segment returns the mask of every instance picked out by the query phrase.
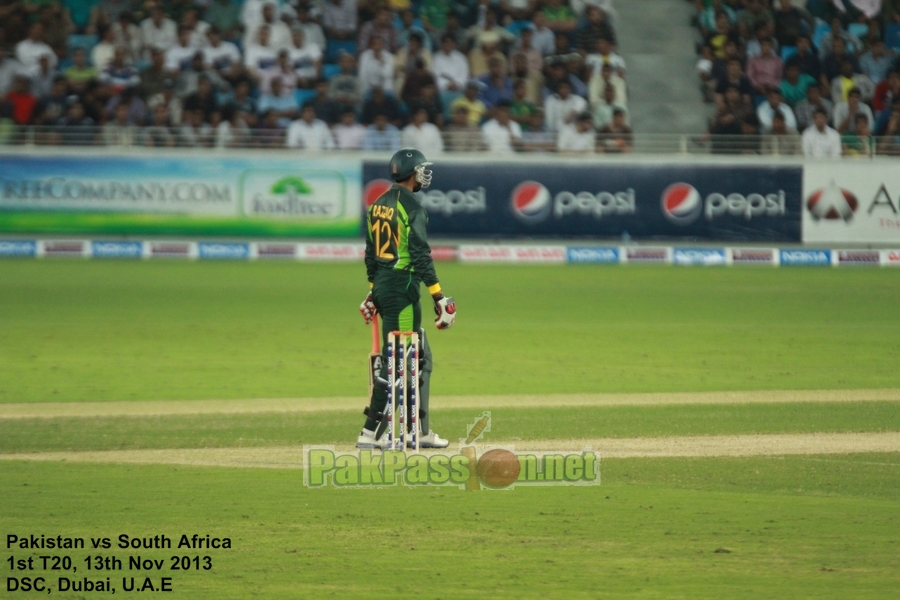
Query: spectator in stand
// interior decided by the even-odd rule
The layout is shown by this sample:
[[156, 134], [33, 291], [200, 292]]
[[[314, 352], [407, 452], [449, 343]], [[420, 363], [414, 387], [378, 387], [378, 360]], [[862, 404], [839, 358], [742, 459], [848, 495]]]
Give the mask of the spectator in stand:
[[143, 42], [140, 29], [134, 22], [130, 12], [124, 11], [119, 16], [119, 18], [109, 26], [113, 34], [113, 41], [116, 46], [120, 46], [128, 48], [129, 52], [129, 59], [133, 61], [141, 60], [142, 56]]
[[432, 63], [432, 53], [423, 46], [423, 34], [415, 32], [410, 34], [407, 45], [400, 48], [394, 56], [394, 64], [393, 68], [394, 76], [393, 88], [395, 92], [399, 94], [406, 82], [406, 78], [417, 69], [431, 69]]
[[399, 101], [391, 94], [387, 92], [382, 88], [373, 88], [363, 104], [361, 122], [366, 125], [374, 124], [375, 118], [379, 113], [385, 115], [389, 123], [396, 127], [400, 127], [403, 123], [404, 113], [403, 109]]
[[508, 15], [513, 24], [527, 23], [529, 18], [532, 16], [537, 7], [537, 0], [499, 0], [499, 6], [502, 13]]
[[520, 125], [515, 121], [511, 119], [510, 110], [511, 102], [507, 99], [502, 99], [496, 104], [493, 112], [494, 118], [484, 123], [481, 128], [482, 138], [489, 152], [496, 154], [509, 154], [520, 150], [522, 146], [522, 131]]
[[701, 57], [698, 61], [695, 67], [700, 81], [700, 89], [703, 94], [704, 102], [709, 103], [713, 102], [714, 98], [714, 91], [717, 83], [713, 71], [715, 58], [711, 46], [704, 44], [701, 49]]
[[178, 133], [178, 145], [190, 148], [208, 148], [212, 145], [213, 135], [212, 128], [203, 119], [203, 111], [197, 110], [186, 110], [184, 113], [184, 120]]
[[392, 12], [386, 7], [382, 6], [376, 12], [375, 17], [371, 20], [364, 23], [360, 29], [358, 44], [359, 49], [371, 48], [371, 41], [373, 37], [378, 37], [382, 39], [383, 45], [383, 49], [390, 53], [396, 52], [398, 45], [397, 33], [392, 21]]
[[444, 127], [444, 106], [438, 93], [432, 77], [432, 81], [422, 86], [418, 95], [409, 99], [407, 103], [409, 113], [412, 114], [420, 109], [424, 108], [428, 115], [428, 121], [434, 124], [440, 128]]
[[804, 28], [811, 32], [815, 26], [815, 20], [806, 9], [795, 6], [791, 0], [777, 0], [777, 4], [774, 10], [775, 37], [780, 47], [791, 46], [796, 46], [798, 36], [804, 32]]
[[234, 88], [234, 95], [229, 104], [234, 106], [240, 111], [246, 115], [254, 115], [258, 112], [258, 102], [251, 94], [251, 82], [246, 78], [242, 78], [236, 81]]
[[797, 155], [801, 153], [801, 140], [797, 130], [788, 126], [784, 116], [780, 111], [776, 111], [772, 118], [772, 129], [763, 137], [761, 149], [761, 154], [772, 155]]
[[804, 156], [811, 158], [837, 158], [841, 156], [841, 139], [839, 133], [827, 125], [827, 116], [824, 110], [819, 108], [814, 111], [813, 124], [803, 132], [802, 139]]
[[840, 74], [833, 79], [831, 83], [831, 96], [834, 102], [846, 101], [851, 89], [858, 89], [861, 93], [863, 101], [871, 101], [874, 96], [875, 86], [871, 80], [865, 75], [854, 71], [851, 62], [844, 60], [840, 66]]
[[375, 113], [373, 121], [366, 129], [363, 144], [363, 151], [389, 151], [394, 152], [400, 148], [400, 132], [398, 128], [389, 122], [388, 117], [385, 113]]
[[611, 123], [599, 130], [598, 137], [603, 150], [607, 153], [630, 153], [633, 148], [633, 131], [627, 123], [627, 113], [623, 110], [618, 108], [613, 111], [613, 115]]
[[387, 92], [392, 91], [394, 79], [394, 56], [384, 48], [385, 41], [381, 36], [373, 35], [370, 39], [370, 47], [361, 53], [359, 63], [359, 77], [364, 95], [376, 87], [380, 87]]
[[806, 98], [798, 102], [794, 107], [795, 116], [798, 124], [798, 131], [804, 131], [813, 124], [813, 117], [815, 110], [820, 109], [825, 111], [828, 121], [832, 120], [833, 108], [833, 103], [828, 99], [823, 97], [821, 93], [821, 87], [817, 82], [808, 86], [806, 92]]
[[491, 58], [500, 57], [505, 59], [505, 55], [497, 49], [496, 45], [491, 43], [486, 43], [479, 46], [476, 46], [471, 49], [468, 55], [469, 73], [471, 77], [475, 78], [480, 77], [488, 72], [488, 65]]
[[55, 68], [57, 64], [57, 57], [50, 46], [44, 42], [44, 25], [40, 22], [36, 22], [31, 24], [28, 30], [28, 37], [16, 44], [15, 51], [16, 58], [24, 70], [31, 72], [35, 71], [39, 65], [39, 61], [42, 56], [48, 56], [51, 67]]
[[316, 80], [321, 77], [322, 61], [322, 53], [317, 45], [306, 40], [304, 32], [301, 28], [294, 28], [292, 32], [292, 45], [288, 50], [291, 63], [298, 78], [297, 86], [306, 89], [312, 88]]
[[716, 17], [716, 29], [705, 38], [705, 43], [712, 47], [716, 58], [725, 58], [725, 53], [724, 48], [726, 43], [730, 41], [739, 44], [739, 39], [732, 24], [724, 12], [719, 12]]
[[53, 83], [49, 94], [39, 95], [39, 102], [35, 110], [35, 116], [34, 120], [35, 124], [44, 126], [56, 123], [64, 114], [68, 106], [69, 100], [69, 95], [67, 89], [67, 84], [65, 78], [61, 76], [57, 76]]
[[[586, 98], [589, 97], [589, 91], [587, 87], [580, 78], [571, 73], [568, 68], [568, 63], [550, 58], [548, 61], [548, 66], [546, 70], [547, 75], [545, 81], [545, 85], [542, 94], [544, 100], [551, 95], [560, 81], [566, 81], [570, 84], [573, 94]], [[603, 72], [601, 68], [601, 78]], [[624, 80], [622, 83], [624, 89]]]
[[589, 95], [590, 105], [595, 106], [603, 100], [606, 87], [612, 87], [615, 93], [615, 103], [623, 107], [627, 106], [626, 86], [624, 80], [615, 74], [611, 65], [606, 64], [601, 66], [600, 73], [592, 77], [590, 81]]
[[269, 32], [269, 28], [263, 24], [257, 30], [257, 43], [249, 46], [245, 47], [244, 64], [251, 75], [255, 78], [259, 78], [264, 70], [276, 64], [277, 60], [277, 51], [270, 45]]
[[887, 75], [885, 79], [877, 86], [873, 103], [873, 107], [879, 116], [879, 122], [884, 115], [882, 113], [890, 111], [890, 106], [894, 100], [900, 99], [900, 71], [892, 70]]
[[423, 107], [412, 114], [411, 122], [402, 130], [401, 143], [403, 147], [414, 147], [419, 149], [424, 154], [430, 157], [434, 155], [442, 154], [444, 149], [443, 142], [440, 131], [435, 125], [427, 121], [428, 117], [427, 111]]
[[557, 132], [561, 129], [563, 125], [571, 123], [578, 114], [584, 112], [588, 106], [587, 102], [583, 97], [573, 94], [571, 85], [566, 79], [557, 84], [556, 92], [545, 100], [545, 126], [548, 131]]
[[489, 72], [478, 79], [483, 84], [479, 96], [489, 111], [495, 107], [501, 101], [509, 101], [512, 97], [512, 79], [506, 75], [506, 61], [500, 57], [492, 57], [489, 62]]
[[529, 70], [527, 60], [524, 54], [518, 52], [512, 55], [512, 66], [510, 73], [512, 78], [523, 82], [525, 86], [525, 99], [536, 105], [542, 101], [542, 89], [544, 85], [544, 77], [540, 71]]
[[357, 29], [357, 0], [326, 0], [322, 6], [322, 24], [328, 39], [343, 40], [352, 39]]
[[592, 52], [585, 57], [585, 66], [588, 72], [587, 78], [592, 77], [600, 72], [601, 67], [605, 64], [609, 64], [612, 67], [615, 74], [624, 79], [626, 71], [625, 62], [623, 58], [613, 51], [610, 41], [605, 38], [601, 37], [596, 39], [596, 43]]
[[469, 115], [469, 110], [467, 106], [463, 104], [459, 104], [454, 107], [452, 111], [452, 119], [446, 130], [445, 134], [447, 142], [447, 149], [451, 152], [476, 152], [482, 150], [482, 139], [479, 126], [471, 122]]
[[116, 48], [112, 62], [102, 71], [99, 78], [101, 82], [112, 87], [115, 94], [126, 88], [137, 88], [141, 83], [140, 77], [136, 69], [126, 61], [128, 51], [123, 48]]
[[546, 58], [546, 63], [550, 64], [559, 62], [566, 63], [576, 57], [581, 60], [581, 55], [574, 51], [569, 36], [564, 33], [556, 33], [554, 40], [554, 52]]
[[729, 27], [735, 27], [737, 22], [737, 17], [735, 11], [730, 8], [727, 4], [723, 4], [722, 0], [711, 0], [698, 15], [697, 20], [701, 35], [706, 38], [717, 29], [717, 20], [720, 13], [724, 14], [728, 20]]
[[760, 42], [760, 56], [748, 58], [747, 71], [747, 77], [757, 94], [762, 94], [766, 89], [778, 87], [781, 83], [783, 71], [783, 62], [774, 52], [772, 40], [764, 37]]
[[779, 47], [774, 38], [770, 36], [770, 24], [760, 23], [755, 28], [754, 36], [745, 42], [744, 49], [744, 54], [748, 59], [752, 57], [760, 56], [762, 52], [761, 44], [761, 40], [766, 39], [771, 39], [773, 51], [777, 56], [779, 53]]
[[616, 111], [622, 112], [627, 123], [628, 117], [628, 111], [625, 106], [616, 102], [614, 86], [608, 85], [603, 88], [601, 100], [593, 104], [593, 116], [595, 124], [598, 129], [602, 129], [610, 124], [613, 120]]
[[569, 33], [575, 31], [577, 24], [577, 16], [564, 0], [546, 0], [545, 4], [539, 12], [543, 13], [547, 20], [547, 27], [556, 33]]
[[282, 83], [281, 88], [281, 92], [284, 96], [289, 95], [293, 96], [297, 87], [298, 77], [290, 61], [288, 50], [280, 50], [278, 56], [276, 65], [263, 71], [260, 80], [260, 90], [264, 93], [268, 92], [272, 89], [271, 84], [274, 79], [279, 79]]
[[465, 55], [469, 49], [468, 37], [467, 37], [465, 28], [460, 25], [460, 17], [454, 12], [450, 12], [447, 17], [447, 26], [442, 35], [448, 35], [454, 39], [457, 49]]
[[808, 35], [802, 34], [796, 38], [797, 52], [788, 59], [788, 63], [797, 64], [801, 73], [809, 75], [819, 81], [821, 74], [821, 63]]
[[764, 24], [774, 28], [774, 18], [772, 13], [763, 2], [763, 0], [744, 0], [745, 10], [740, 13], [738, 17], [738, 32], [741, 38], [745, 40], [749, 39], [759, 24]]
[[559, 152], [574, 153], [593, 153], [597, 151], [597, 138], [591, 116], [589, 112], [585, 112], [580, 114], [570, 123], [563, 125], [558, 133], [556, 147]]
[[196, 91], [188, 95], [184, 100], [184, 110], [196, 110], [202, 112], [205, 122], [212, 122], [213, 113], [219, 111], [219, 105], [215, 94], [213, 85], [210, 79], [204, 75], [198, 77]]
[[[87, 65], [85, 49], [79, 48], [73, 51], [72, 56], [72, 65], [65, 69], [63, 74], [71, 90], [76, 94], [82, 92], [88, 83], [97, 79], [98, 75], [98, 71], [93, 67]], [[3, 94], [3, 88], [0, 84], [0, 98]]]
[[245, 32], [255, 29], [259, 24], [263, 22], [262, 12], [265, 5], [274, 1], [272, 0], [244, 0], [241, 8], [240, 21], [243, 25]]
[[857, 114], [854, 119], [855, 123], [855, 131], [852, 132], [848, 131], [841, 136], [842, 152], [843, 156], [869, 156], [871, 152], [873, 141], [871, 137], [871, 131], [865, 114]]
[[532, 22], [534, 26], [533, 33], [533, 46], [545, 57], [554, 53], [555, 49], [555, 32], [548, 27], [548, 22], [546, 14], [541, 10], [537, 10], [532, 18]]
[[297, 19], [296, 27], [300, 28], [303, 31], [305, 43], [317, 45], [323, 56], [326, 50], [326, 39], [322, 27], [311, 18], [309, 7], [305, 4], [301, 4], [296, 7]]
[[251, 138], [249, 146], [261, 148], [275, 148], [284, 147], [285, 143], [284, 137], [285, 129], [280, 126], [278, 116], [275, 111], [266, 111], [261, 114], [258, 124], [251, 132]]
[[176, 143], [176, 138], [170, 126], [168, 110], [164, 105], [157, 105], [152, 111], [152, 119], [151, 124], [143, 128], [140, 132], [139, 138], [141, 145], [153, 147], [174, 147]]
[[198, 49], [204, 48], [208, 42], [207, 34], [210, 28], [209, 23], [201, 20], [198, 9], [191, 7], [184, 11], [179, 27], [185, 27], [191, 32], [190, 45]]
[[168, 117], [170, 125], [177, 126], [181, 123], [183, 116], [183, 105], [175, 90], [175, 82], [168, 78], [164, 83], [162, 91], [152, 96], [147, 99], [147, 105], [151, 112], [158, 106], [164, 106], [168, 113]]
[[441, 39], [440, 51], [433, 55], [432, 69], [437, 81], [438, 87], [441, 93], [448, 93], [457, 94], [462, 92], [469, 77], [469, 66], [465, 55], [458, 51], [453, 36], [445, 35]]
[[528, 85], [525, 79], [516, 79], [513, 84], [513, 95], [510, 107], [510, 117], [519, 124], [523, 132], [530, 131], [537, 126], [537, 117], [539, 110], [536, 104], [529, 99], [528, 94]]
[[834, 46], [835, 41], [839, 39], [843, 40], [847, 51], [855, 55], [862, 51], [863, 46], [860, 40], [843, 29], [843, 24], [840, 16], [835, 16], [830, 19], [830, 30], [820, 39], [819, 46], [820, 59], [824, 61], [827, 55], [832, 54], [838, 54], [838, 49]]
[[820, 82], [828, 89], [832, 80], [841, 74], [841, 66], [843, 62], [850, 62], [851, 64], [853, 73], [859, 73], [860, 71], [856, 57], [851, 53], [846, 50], [846, 45], [843, 39], [838, 38], [833, 44], [834, 52], [828, 54], [821, 64], [821, 69]]
[[286, 86], [283, 79], [278, 76], [274, 76], [269, 81], [269, 89], [259, 97], [257, 113], [261, 114], [270, 112], [275, 114], [280, 124], [285, 127], [292, 121], [298, 118], [300, 110], [293, 89]]
[[291, 148], [301, 148], [309, 150], [329, 150], [335, 147], [333, 136], [326, 123], [316, 117], [315, 107], [311, 104], [305, 104], [301, 110], [301, 115], [300, 119], [293, 121], [287, 130], [286, 147]]
[[150, 65], [143, 69], [139, 74], [140, 84], [140, 94], [146, 98], [162, 91], [163, 83], [166, 79], [171, 79], [171, 75], [165, 70], [165, 55], [164, 51], [157, 49], [152, 49], [150, 55]]
[[751, 106], [752, 102], [753, 87], [750, 81], [743, 72], [740, 59], [731, 59], [728, 63], [725, 77], [719, 81], [716, 90], [716, 102], [721, 103], [723, 99], [724, 90], [731, 86], [736, 87], [740, 92], [744, 102]]
[[229, 84], [214, 70], [207, 70], [204, 65], [204, 60], [202, 54], [198, 52], [192, 60], [190, 70], [181, 72], [176, 75], [177, 89], [179, 96], [183, 97], [191, 94], [198, 89], [200, 79], [205, 78], [210, 82], [215, 91], [223, 93], [229, 90]]
[[542, 54], [534, 45], [534, 25], [529, 22], [528, 27], [523, 28], [520, 32], [518, 40], [512, 46], [512, 54], [522, 54], [526, 57], [527, 68], [532, 71], [541, 72], [544, 67], [544, 58]]
[[149, 56], [150, 50], [154, 48], [166, 51], [176, 43], [177, 39], [177, 27], [174, 21], [166, 17], [161, 3], [155, 3], [150, 10], [150, 16], [142, 21], [140, 26], [145, 58]]
[[215, 146], [218, 148], [239, 148], [245, 146], [251, 135], [251, 131], [244, 119], [244, 115], [240, 111], [233, 107], [227, 107], [223, 110], [222, 117], [222, 121], [216, 126], [215, 137]]
[[258, 39], [258, 30], [264, 26], [268, 28], [269, 32], [269, 46], [276, 51], [290, 47], [291, 43], [291, 33], [290, 29], [283, 21], [279, 20], [275, 3], [270, 1], [263, 5], [262, 14], [261, 12], [262, 20], [253, 28], [248, 28], [245, 35], [244, 44], [246, 48], [251, 42], [251, 40]]
[[481, 46], [488, 44], [503, 50], [512, 44], [516, 39], [515, 35], [500, 25], [497, 20], [497, 14], [493, 9], [488, 9], [484, 14], [483, 20], [470, 27], [466, 33], [474, 46]]
[[805, 74], [801, 74], [797, 63], [789, 62], [785, 68], [785, 79], [780, 83], [779, 88], [787, 104], [793, 108], [797, 103], [806, 98], [806, 92], [809, 86], [815, 84], [816, 80], [812, 76]]
[[216, 28], [224, 39], [229, 40], [234, 40], [239, 38], [238, 30], [241, 26], [239, 5], [231, 0], [211, 0], [204, 13], [204, 17], [211, 27]]
[[480, 90], [483, 84], [477, 80], [470, 80], [467, 84], [463, 95], [455, 100], [451, 106], [452, 113], [455, 114], [459, 106], [465, 106], [470, 124], [478, 126], [487, 113], [487, 108], [479, 97]]
[[30, 124], [34, 115], [38, 102], [38, 98], [30, 91], [30, 81], [28, 77], [23, 75], [18, 75], [14, 77], [11, 91], [6, 96], [6, 100], [12, 105], [12, 118], [15, 123], [19, 125], [26, 125]]
[[860, 89], [854, 88], [849, 91], [847, 101], [845, 102], [838, 102], [835, 106], [834, 111], [833, 124], [838, 133], [843, 134], [847, 132], [856, 133], [856, 119], [857, 115], [862, 115], [866, 117], [869, 130], [872, 130], [874, 126], [874, 117], [871, 110], [868, 105], [862, 102]]
[[329, 81], [323, 78], [316, 81], [314, 85], [315, 95], [304, 103], [301, 109], [308, 104], [313, 106], [315, 113], [318, 117], [329, 125], [336, 123], [339, 117], [339, 115], [333, 102], [329, 97]]
[[726, 76], [728, 62], [733, 59], [738, 59], [743, 65], [743, 62], [738, 50], [738, 43], [734, 40], [729, 40], [725, 42], [724, 51], [724, 58], [717, 57], [712, 52], [712, 68], [711, 72], [712, 78], [710, 83], [713, 93], [719, 80]]
[[200, 49], [191, 44], [192, 33], [191, 29], [185, 26], [181, 26], [178, 30], [178, 41], [165, 52], [165, 66], [166, 70], [173, 74], [184, 71], [190, 70], [194, 57], [198, 53], [203, 53]]
[[229, 41], [223, 41], [220, 30], [215, 26], [211, 26], [207, 31], [208, 44], [202, 50], [205, 68], [214, 70], [227, 80], [235, 80], [242, 72], [241, 66], [242, 60], [241, 53], [235, 44]]
[[111, 27], [107, 27], [103, 32], [100, 40], [91, 50], [91, 61], [95, 68], [101, 71], [109, 65], [113, 58], [116, 48], [114, 32]]
[[611, 45], [615, 45], [616, 41], [615, 33], [606, 20], [605, 13], [596, 6], [588, 5], [585, 10], [585, 18], [584, 23], [575, 31], [575, 48], [584, 56], [596, 52], [598, 39], [606, 39]]
[[785, 119], [788, 128], [797, 129], [796, 119], [791, 108], [783, 101], [783, 97], [779, 88], [775, 87], [768, 90], [766, 96], [766, 101], [759, 105], [756, 112], [759, 124], [763, 133], [771, 132], [773, 115], [777, 112], [781, 113]]
[[861, 72], [867, 76], [876, 85], [883, 81], [891, 67], [897, 59], [897, 53], [892, 49], [886, 49], [884, 42], [879, 39], [874, 39], [871, 44], [869, 50], [860, 57], [859, 62]]
[[80, 100], [76, 100], [69, 105], [66, 115], [57, 123], [61, 130], [62, 143], [66, 145], [93, 145], [95, 138], [94, 130], [95, 122], [92, 118], [86, 115], [84, 106]]
[[354, 57], [348, 53], [343, 53], [339, 59], [341, 72], [330, 80], [329, 85], [328, 96], [335, 104], [337, 114], [341, 114], [346, 108], [356, 109], [362, 101], [362, 90], [359, 78], [356, 74], [356, 65]]
[[31, 85], [32, 92], [39, 98], [45, 97], [50, 94], [57, 76], [57, 72], [51, 65], [51, 60], [50, 55], [45, 55], [40, 56], [37, 68], [30, 73]]
[[340, 121], [333, 128], [333, 133], [336, 143], [337, 149], [348, 150], [362, 150], [366, 132], [366, 128], [356, 120], [356, 113], [352, 110], [344, 110], [340, 117]]
[[888, 113], [890, 116], [882, 138], [878, 145], [878, 152], [883, 155], [900, 156], [900, 102], [895, 101], [892, 110]]
[[135, 125], [129, 118], [129, 110], [127, 105], [123, 104], [119, 104], [113, 112], [113, 118], [105, 123], [102, 127], [100, 134], [100, 140], [102, 144], [109, 146], [133, 146], [137, 137], [138, 129]]
[[[5, 98], [7, 93], [12, 89], [15, 77], [19, 75], [22, 71], [22, 67], [15, 58], [12, 57], [7, 51], [0, 48], [0, 99]], [[82, 50], [82, 57], [85, 55]]]
[[712, 152], [716, 154], [727, 153], [732, 150], [731, 146], [734, 136], [739, 136], [742, 132], [741, 123], [752, 115], [751, 108], [742, 100], [742, 95], [737, 87], [729, 86], [724, 90], [722, 103], [717, 106], [717, 111], [710, 124], [709, 132], [712, 136]]
[[431, 42], [431, 38], [427, 33], [422, 25], [421, 20], [417, 18], [416, 14], [410, 7], [399, 9], [399, 15], [394, 18], [394, 24], [397, 31], [397, 43], [398, 51], [408, 45], [408, 40], [411, 35], [418, 35], [423, 47], [430, 52], [432, 48]]

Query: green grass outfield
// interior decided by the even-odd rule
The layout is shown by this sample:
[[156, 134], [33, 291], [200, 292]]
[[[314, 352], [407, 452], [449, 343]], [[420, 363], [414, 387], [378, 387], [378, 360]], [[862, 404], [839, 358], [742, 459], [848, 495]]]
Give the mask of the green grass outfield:
[[[209, 534], [233, 539], [232, 550], [104, 550], [103, 555], [165, 559], [166, 569], [153, 577], [172, 575], [176, 598], [759, 598], [893, 598], [900, 584], [900, 451], [871, 453], [601, 459], [602, 485], [466, 492], [456, 488], [305, 489], [301, 469], [72, 462], [87, 451], [266, 448], [351, 442], [362, 420], [345, 398], [365, 395], [365, 358], [371, 338], [356, 309], [366, 289], [361, 265], [17, 260], [0, 262], [0, 404], [274, 398], [342, 398], [339, 408], [234, 413], [52, 416], [13, 418], [0, 411], [0, 543], [10, 534], [97, 537]], [[492, 409], [494, 424], [485, 441], [652, 438], [759, 434], [763, 446], [777, 435], [865, 435], [900, 431], [900, 399], [873, 391], [900, 388], [900, 272], [882, 269], [607, 267], [505, 267], [440, 264], [437, 271], [459, 306], [459, 322], [447, 333], [428, 329], [435, 351], [433, 426], [446, 437], [458, 439], [482, 409]], [[851, 401], [781, 401], [745, 403], [599, 405], [509, 404], [510, 395], [648, 392], [866, 389]], [[86, 551], [15, 550], [1, 546], [2, 577], [18, 577], [7, 560], [51, 554], [70, 554], [83, 577]], [[212, 555], [211, 571], [168, 572], [171, 555]], [[478, 410], [440, 405], [449, 396], [486, 396]], [[24, 453], [67, 452], [65, 461], [14, 460]], [[110, 576], [120, 595], [123, 571], [91, 573], [91, 578]], [[53, 592], [56, 599], [99, 596]], [[506, 395], [491, 407], [492, 394]]]

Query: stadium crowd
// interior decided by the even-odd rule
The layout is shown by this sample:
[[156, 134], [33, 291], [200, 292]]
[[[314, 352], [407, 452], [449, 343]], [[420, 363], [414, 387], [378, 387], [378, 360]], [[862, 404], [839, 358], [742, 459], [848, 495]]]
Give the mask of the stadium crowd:
[[713, 151], [774, 154], [802, 154], [813, 157], [858, 156], [877, 154], [900, 155], [900, 0], [692, 0], [697, 6], [696, 24], [703, 37], [697, 69], [705, 99], [716, 107], [708, 129], [710, 135]]
[[12, 143], [28, 130], [34, 143], [180, 147], [286, 147], [312, 150], [339, 149], [390, 150], [413, 145], [429, 156], [446, 151], [487, 151], [499, 153], [533, 150], [622, 153], [631, 150], [625, 63], [616, 52], [615, 9], [609, 0], [209, 0], [0, 0], [0, 142]]

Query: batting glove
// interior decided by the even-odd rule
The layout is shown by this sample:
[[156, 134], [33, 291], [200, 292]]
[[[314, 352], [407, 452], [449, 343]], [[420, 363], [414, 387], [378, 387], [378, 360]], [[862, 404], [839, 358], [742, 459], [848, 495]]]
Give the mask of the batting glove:
[[373, 318], [377, 311], [376, 307], [372, 299], [372, 293], [370, 291], [360, 306], [359, 309], [363, 317], [366, 324], [371, 324]]
[[442, 294], [434, 297], [434, 306], [437, 317], [434, 321], [438, 330], [446, 329], [452, 326], [455, 321], [456, 315], [456, 307], [455, 300], [451, 297], [446, 297]]

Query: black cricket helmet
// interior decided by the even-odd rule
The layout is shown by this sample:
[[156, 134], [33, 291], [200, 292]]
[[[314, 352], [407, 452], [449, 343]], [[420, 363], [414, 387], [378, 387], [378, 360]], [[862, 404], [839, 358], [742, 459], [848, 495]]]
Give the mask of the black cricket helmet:
[[413, 148], [403, 148], [394, 153], [390, 162], [390, 170], [391, 178], [395, 181], [402, 181], [414, 174], [416, 175], [416, 180], [424, 189], [430, 185], [432, 178], [432, 171], [425, 168], [433, 163], [427, 161], [423, 153], [417, 149]]

